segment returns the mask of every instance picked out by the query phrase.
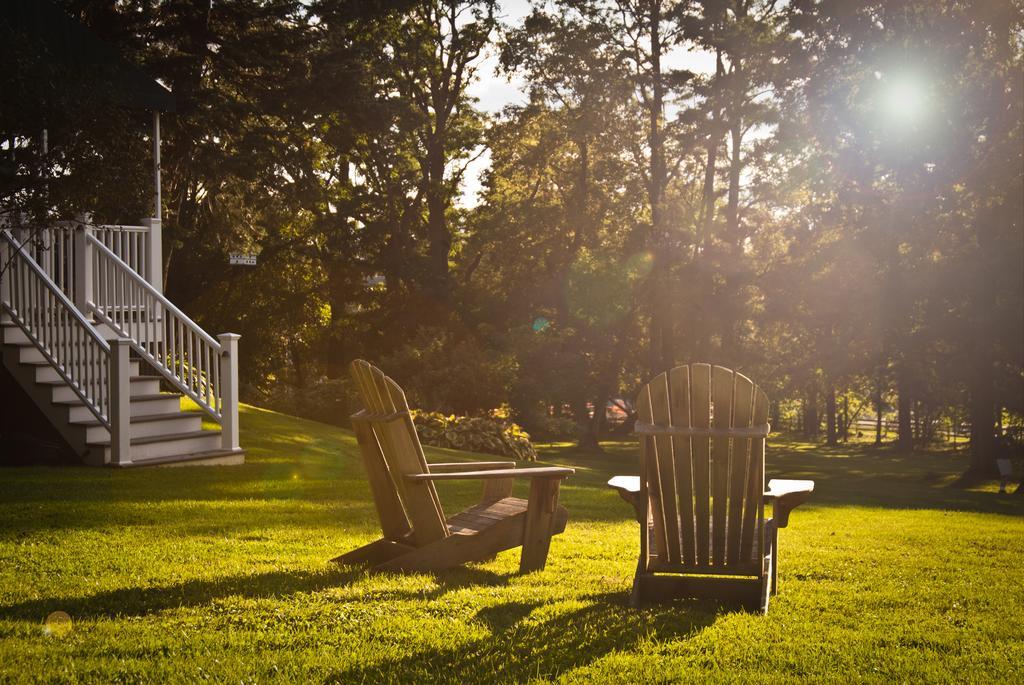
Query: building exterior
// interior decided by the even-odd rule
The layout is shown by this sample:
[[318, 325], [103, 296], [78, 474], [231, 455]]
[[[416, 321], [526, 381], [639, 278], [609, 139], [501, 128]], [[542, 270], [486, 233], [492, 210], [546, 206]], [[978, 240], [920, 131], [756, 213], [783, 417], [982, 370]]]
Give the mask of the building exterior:
[[[118, 81], [120, 101], [115, 106], [143, 107], [153, 113], [152, 150], [154, 186], [154, 214], [133, 225], [95, 225], [87, 215], [73, 221], [42, 221], [8, 210], [0, 213], [0, 325], [6, 382], [16, 384], [45, 417], [57, 437], [87, 465], [127, 466], [180, 463], [240, 463], [245, 460], [238, 433], [238, 337], [234, 334], [209, 335], [164, 296], [160, 196], [160, 114], [174, 108], [172, 94], [157, 82], [145, 79], [139, 70], [51, 4], [39, 0], [11, 1], [4, 4], [5, 20], [12, 29], [39, 36], [50, 57], [93, 65]], [[4, 412], [9, 410], [17, 389], [4, 387]], [[190, 399], [201, 411], [182, 411], [182, 397]], [[45, 154], [46, 130], [37, 133]], [[14, 143], [5, 150], [14, 155]]]

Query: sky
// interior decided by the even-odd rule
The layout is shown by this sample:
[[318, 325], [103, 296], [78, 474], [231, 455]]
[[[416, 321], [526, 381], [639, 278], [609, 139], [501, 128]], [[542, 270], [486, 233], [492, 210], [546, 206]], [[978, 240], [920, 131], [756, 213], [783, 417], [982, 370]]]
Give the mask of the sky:
[[[498, 61], [497, 51], [492, 46], [481, 60], [477, 73], [477, 79], [468, 88], [469, 94], [478, 100], [478, 107], [487, 113], [496, 114], [509, 104], [525, 104], [527, 100], [526, 82], [518, 77], [509, 78], [497, 73]], [[663, 62], [667, 69], [688, 69], [697, 73], [714, 73], [714, 56], [710, 53], [693, 49], [684, 45], [673, 50]], [[490, 153], [486, 150], [469, 165], [466, 170], [459, 204], [464, 207], [472, 207], [478, 204], [484, 174], [490, 165]], [[530, 11], [530, 0], [500, 0], [499, 16], [504, 23], [514, 26], [520, 26]]]

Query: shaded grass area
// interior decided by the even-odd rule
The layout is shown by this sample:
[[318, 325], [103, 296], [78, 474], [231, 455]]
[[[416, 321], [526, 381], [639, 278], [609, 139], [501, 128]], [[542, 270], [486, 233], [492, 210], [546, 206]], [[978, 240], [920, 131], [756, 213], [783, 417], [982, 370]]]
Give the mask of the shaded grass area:
[[[781, 538], [781, 591], [766, 618], [704, 600], [633, 610], [627, 602], [638, 547], [629, 507], [603, 485], [615, 473], [635, 473], [636, 444], [608, 443], [605, 455], [581, 453], [566, 445], [542, 446], [542, 459], [578, 469], [562, 490], [571, 518], [566, 532], [555, 539], [545, 571], [519, 577], [517, 551], [504, 552], [490, 562], [439, 574], [378, 575], [334, 566], [326, 560], [377, 537], [377, 523], [353, 437], [339, 429], [246, 406], [242, 415], [242, 438], [249, 455], [244, 466], [116, 471], [79, 468], [16, 468], [0, 470], [0, 681], [166, 682], [286, 680], [304, 682], [736, 681], [863, 680], [867, 681], [1024, 681], [1024, 498], [995, 494], [993, 483], [968, 491], [950, 487], [965, 459], [949, 452], [906, 455], [859, 445], [827, 449], [780, 437], [769, 442], [768, 476], [816, 479], [816, 497], [796, 511]], [[440, 495], [449, 514], [476, 502], [478, 485], [445, 483]], [[43, 620], [60, 609], [75, 620], [71, 632], [48, 634]], [[457, 451], [428, 449], [434, 462], [474, 458]]]

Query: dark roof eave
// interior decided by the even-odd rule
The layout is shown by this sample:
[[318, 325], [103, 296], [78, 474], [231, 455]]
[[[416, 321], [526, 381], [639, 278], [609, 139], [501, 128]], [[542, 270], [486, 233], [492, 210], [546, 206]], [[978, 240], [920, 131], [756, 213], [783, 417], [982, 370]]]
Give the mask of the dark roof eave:
[[53, 59], [72, 70], [106, 71], [113, 82], [113, 96], [119, 106], [169, 112], [174, 112], [176, 105], [174, 95], [164, 86], [150, 77], [138, 66], [124, 58], [115, 47], [101, 40], [87, 28], [67, 15], [58, 7], [47, 0], [2, 0], [0, 18], [14, 32], [24, 34], [39, 42]]

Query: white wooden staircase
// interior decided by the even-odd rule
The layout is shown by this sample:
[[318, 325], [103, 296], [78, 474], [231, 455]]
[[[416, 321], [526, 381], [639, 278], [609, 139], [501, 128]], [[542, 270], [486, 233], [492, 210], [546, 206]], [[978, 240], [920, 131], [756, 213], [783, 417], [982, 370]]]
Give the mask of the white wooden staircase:
[[[245, 454], [238, 444], [237, 335], [209, 336], [162, 295], [152, 275], [159, 274], [159, 221], [142, 227], [57, 226], [28, 235], [0, 227], [0, 266], [5, 266], [0, 297], [3, 364], [67, 443], [88, 465], [118, 466], [243, 463]], [[188, 396], [202, 411], [181, 411], [181, 397]], [[203, 428], [203, 418], [220, 426]]]

